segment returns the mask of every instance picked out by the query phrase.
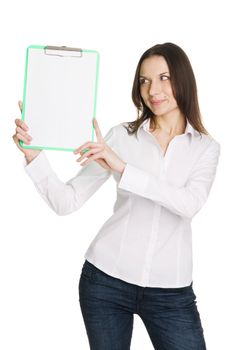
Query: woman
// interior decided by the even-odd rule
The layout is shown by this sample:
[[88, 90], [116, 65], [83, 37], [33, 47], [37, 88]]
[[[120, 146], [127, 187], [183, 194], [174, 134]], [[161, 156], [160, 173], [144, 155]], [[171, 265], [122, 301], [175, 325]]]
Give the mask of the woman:
[[30, 145], [27, 126], [20, 119], [16, 119], [16, 133], [13, 137], [15, 142], [26, 156], [25, 169], [46, 202], [59, 215], [66, 215], [80, 208], [88, 199], [112, 174], [117, 184], [117, 197], [113, 214], [104, 224], [90, 245], [85, 255], [85, 261], [79, 283], [80, 304], [91, 350], [130, 349], [133, 325], [133, 315], [138, 314], [144, 323], [155, 349], [172, 350], [202, 350], [206, 348], [201, 322], [192, 285], [192, 237], [191, 222], [193, 217], [205, 203], [214, 180], [221, 146], [208, 133], [202, 123], [198, 103], [195, 78], [188, 58], [180, 47], [170, 42], [153, 46], [142, 55], [137, 66], [132, 93], [133, 101], [138, 111], [138, 118], [133, 122], [125, 122], [112, 127], [104, 138], [95, 119], [95, 127], [97, 142], [88, 142], [78, 148], [74, 154], [80, 154], [78, 161], [86, 160], [80, 165], [85, 165], [74, 178], [65, 183], [61, 182], [53, 171], [43, 151], [22, 149], [19, 144], [19, 139]]

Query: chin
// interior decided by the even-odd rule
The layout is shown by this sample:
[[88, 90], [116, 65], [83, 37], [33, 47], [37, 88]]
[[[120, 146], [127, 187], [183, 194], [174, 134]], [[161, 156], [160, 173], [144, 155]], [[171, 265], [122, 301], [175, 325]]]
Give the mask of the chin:
[[166, 114], [170, 112], [170, 111], [164, 108], [160, 108], [156, 107], [158, 108], [153, 108], [151, 109], [153, 113], [157, 116]]

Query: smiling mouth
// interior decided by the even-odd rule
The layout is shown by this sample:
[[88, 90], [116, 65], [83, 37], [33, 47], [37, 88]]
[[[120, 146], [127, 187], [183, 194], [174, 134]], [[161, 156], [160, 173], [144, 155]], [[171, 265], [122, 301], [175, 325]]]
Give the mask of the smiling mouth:
[[150, 103], [154, 105], [159, 105], [165, 101], [166, 100], [150, 100]]

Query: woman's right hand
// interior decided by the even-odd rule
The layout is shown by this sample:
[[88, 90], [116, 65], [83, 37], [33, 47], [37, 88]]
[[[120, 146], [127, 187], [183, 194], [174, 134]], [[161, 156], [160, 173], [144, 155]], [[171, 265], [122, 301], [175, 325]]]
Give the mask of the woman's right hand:
[[[29, 129], [27, 125], [20, 119], [15, 119], [16, 129], [15, 128], [15, 133], [12, 137], [16, 145], [25, 156], [27, 160], [28, 163], [38, 156], [38, 155], [41, 151], [42, 150], [34, 149], [27, 149], [20, 146], [19, 141], [22, 140], [25, 144], [30, 145], [31, 137], [27, 132]], [[18, 104], [21, 112], [22, 114], [22, 101], [19, 101]]]

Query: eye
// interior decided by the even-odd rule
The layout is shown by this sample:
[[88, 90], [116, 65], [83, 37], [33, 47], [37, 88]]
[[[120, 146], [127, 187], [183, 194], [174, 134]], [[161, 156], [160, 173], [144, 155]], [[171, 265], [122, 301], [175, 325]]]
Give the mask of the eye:
[[146, 84], [147, 82], [147, 85], [150, 81], [148, 79], [141, 77], [139, 79], [139, 83], [142, 84]]
[[161, 80], [169, 80], [170, 78], [171, 77], [164, 75], [162, 75], [160, 76]]

